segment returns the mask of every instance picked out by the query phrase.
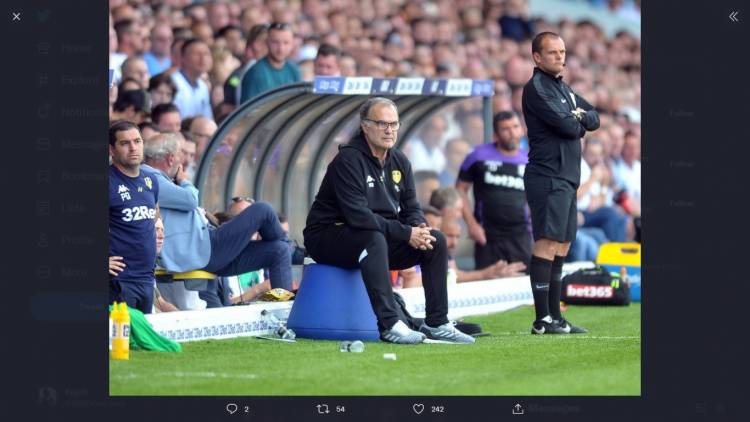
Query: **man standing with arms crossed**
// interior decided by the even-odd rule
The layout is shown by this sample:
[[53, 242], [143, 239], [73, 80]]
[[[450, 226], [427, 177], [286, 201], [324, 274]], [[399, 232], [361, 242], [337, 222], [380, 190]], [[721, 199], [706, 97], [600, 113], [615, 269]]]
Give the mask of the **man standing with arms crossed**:
[[599, 117], [593, 106], [577, 95], [561, 80], [566, 57], [565, 44], [558, 34], [550, 32], [544, 32], [537, 35], [532, 42], [532, 55], [536, 66], [532, 78], [524, 87], [522, 99], [524, 117], [527, 125], [530, 149], [528, 165], [525, 170], [524, 184], [531, 215], [534, 242], [530, 267], [530, 278], [535, 307], [536, 317], [531, 330], [532, 334], [552, 334], [585, 333], [585, 329], [572, 325], [562, 317], [560, 309], [561, 275], [563, 262], [577, 229], [576, 191], [580, 183], [581, 151], [581, 139], [587, 131], [596, 130], [599, 126]]

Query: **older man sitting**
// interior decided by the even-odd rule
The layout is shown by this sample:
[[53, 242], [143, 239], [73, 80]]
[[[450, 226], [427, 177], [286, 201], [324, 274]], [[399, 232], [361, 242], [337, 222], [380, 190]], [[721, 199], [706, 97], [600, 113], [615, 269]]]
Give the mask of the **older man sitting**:
[[[265, 268], [269, 269], [271, 286], [291, 290], [291, 257], [289, 244], [274, 209], [267, 203], [259, 202], [245, 209], [229, 222], [217, 228], [210, 224], [205, 211], [197, 205], [199, 192], [189, 180], [183, 168], [177, 139], [171, 134], [161, 134], [147, 141], [144, 152], [146, 164], [154, 169], [160, 189], [160, 208], [165, 227], [165, 237], [163, 249], [159, 256], [161, 266], [172, 272], [181, 272], [200, 269], [222, 276], [231, 276]], [[261, 240], [253, 240], [252, 235], [257, 232], [261, 234]]]

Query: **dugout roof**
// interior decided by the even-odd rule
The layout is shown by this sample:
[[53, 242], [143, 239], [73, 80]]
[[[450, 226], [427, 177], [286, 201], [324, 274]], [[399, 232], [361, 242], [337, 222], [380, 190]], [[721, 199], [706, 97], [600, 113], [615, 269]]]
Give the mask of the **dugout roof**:
[[287, 85], [265, 93], [239, 106], [221, 125], [207, 147], [196, 174], [196, 185], [201, 193], [201, 205], [209, 211], [224, 210], [233, 196], [248, 196], [268, 202], [288, 216], [291, 228], [290, 237], [301, 239], [307, 213], [325, 173], [327, 165], [335, 155], [340, 144], [347, 142], [359, 124], [358, 108], [369, 96], [383, 96], [391, 99], [398, 105], [401, 124], [397, 147], [401, 148], [424, 122], [447, 105], [459, 100], [474, 97], [482, 97], [485, 122], [485, 142], [491, 138], [491, 98], [494, 84], [487, 80], [453, 79], [338, 77], [316, 77], [314, 81]]

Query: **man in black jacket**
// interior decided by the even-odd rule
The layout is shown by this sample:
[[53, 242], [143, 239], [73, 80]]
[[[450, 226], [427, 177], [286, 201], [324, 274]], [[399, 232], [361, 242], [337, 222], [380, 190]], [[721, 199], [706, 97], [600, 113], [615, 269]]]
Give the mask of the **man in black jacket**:
[[[458, 331], [448, 320], [447, 275], [448, 256], [445, 237], [437, 230], [429, 228], [417, 200], [410, 162], [402, 152], [394, 148], [399, 127], [397, 106], [391, 100], [375, 97], [367, 100], [360, 108], [360, 128], [349, 143], [340, 147], [339, 152], [329, 166], [307, 219], [304, 235], [305, 245], [310, 255], [316, 262], [351, 269], [359, 268], [384, 341], [409, 344], [420, 343], [427, 338], [459, 343], [474, 343], [474, 338]], [[406, 269], [420, 264], [426, 301], [426, 319], [417, 332], [412, 330], [403, 322], [399, 320], [389, 276], [389, 269]]]
[[599, 117], [594, 107], [572, 91], [562, 80], [566, 52], [563, 40], [556, 33], [544, 32], [537, 35], [532, 42], [532, 55], [536, 66], [531, 80], [525, 85], [522, 98], [523, 112], [528, 130], [529, 144], [529, 161], [525, 169], [524, 184], [531, 215], [534, 243], [530, 268], [530, 277], [535, 306], [536, 319], [532, 325], [531, 334], [586, 333], [585, 329], [572, 325], [562, 317], [560, 310], [561, 278], [562, 264], [577, 230], [576, 191], [580, 183], [581, 149], [581, 139], [587, 131], [593, 131], [599, 127]]

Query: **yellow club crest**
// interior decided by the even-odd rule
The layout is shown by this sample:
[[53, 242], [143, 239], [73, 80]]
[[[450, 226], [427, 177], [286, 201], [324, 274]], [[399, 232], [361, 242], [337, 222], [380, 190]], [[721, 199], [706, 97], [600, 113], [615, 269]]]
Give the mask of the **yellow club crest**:
[[151, 181], [150, 177], [146, 177], [145, 176], [144, 181], [147, 187], [151, 190], [152, 188], [152, 179]]
[[396, 184], [400, 183], [401, 179], [401, 172], [398, 170], [393, 170], [392, 173], [392, 179]]

